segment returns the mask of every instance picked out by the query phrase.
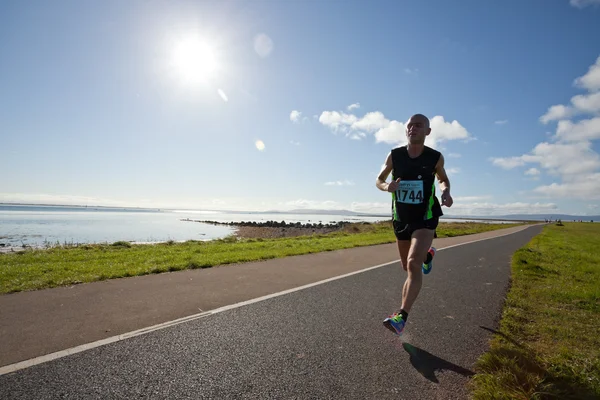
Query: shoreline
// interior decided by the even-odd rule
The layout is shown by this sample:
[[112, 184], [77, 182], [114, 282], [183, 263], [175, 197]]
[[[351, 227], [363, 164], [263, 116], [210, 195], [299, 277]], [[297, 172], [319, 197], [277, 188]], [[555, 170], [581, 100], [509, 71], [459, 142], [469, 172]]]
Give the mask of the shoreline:
[[186, 218], [180, 221], [202, 223], [214, 225], [225, 225], [235, 228], [233, 235], [238, 238], [253, 239], [261, 238], [262, 239], [293, 237], [311, 235], [327, 234], [345, 229], [347, 226], [356, 224], [369, 225], [374, 223], [368, 222], [354, 222], [340, 221], [333, 223], [308, 223], [294, 222], [286, 223], [284, 219], [280, 222], [274, 221], [257, 222], [253, 221], [223, 222], [207, 220], [194, 220]]
[[[225, 222], [192, 220], [188, 218], [180, 221], [206, 223], [216, 225], [226, 225], [235, 229], [234, 232], [221, 238], [211, 239], [205, 240], [208, 242], [223, 239], [229, 236], [235, 237], [239, 239], [271, 239], [326, 234], [342, 230], [349, 225], [370, 225], [375, 223], [367, 222], [347, 222], [343, 221], [335, 223], [326, 224], [318, 223], [289, 223], [272, 221], [262, 222], [245, 221], [233, 222]], [[55, 248], [65, 248], [72, 247], [74, 248], [87, 245], [111, 245], [113, 244], [105, 241], [100, 243], [72, 243], [65, 245], [17, 245], [17, 246], [0, 243], [0, 254], [23, 252], [29, 250], [45, 250]], [[192, 239], [186, 240], [169, 240], [150, 242], [126, 241], [132, 245], [152, 245], [172, 242], [179, 243], [185, 242]]]
[[[267, 221], [263, 222], [247, 221], [224, 222], [205, 220], [196, 220], [185, 218], [180, 221], [229, 226], [235, 230], [227, 235], [222, 237], [203, 240], [207, 242], [221, 240], [231, 236], [237, 239], [272, 239], [319, 235], [323, 235], [338, 232], [356, 233], [366, 227], [389, 224], [391, 230], [391, 219], [374, 222], [361, 221], [355, 222], [341, 221], [330, 223], [309, 223], [277, 221]], [[111, 245], [120, 241], [113, 242], [83, 243], [52, 244], [26, 245], [11, 245], [0, 242], [0, 255], [10, 253], [24, 252], [30, 250], [46, 250], [54, 248], [74, 248], [89, 245]], [[184, 240], [142, 241], [122, 241], [134, 245], [153, 245], [165, 243], [183, 243], [194, 239]], [[458, 222], [454, 222], [451, 218], [439, 221], [443, 223], [464, 224], [474, 223], [479, 224], [496, 224], [492, 222], [483, 222], [476, 220], [471, 221], [462, 219]], [[498, 220], [497, 224], [511, 224], [530, 223], [532, 221], [514, 221]]]

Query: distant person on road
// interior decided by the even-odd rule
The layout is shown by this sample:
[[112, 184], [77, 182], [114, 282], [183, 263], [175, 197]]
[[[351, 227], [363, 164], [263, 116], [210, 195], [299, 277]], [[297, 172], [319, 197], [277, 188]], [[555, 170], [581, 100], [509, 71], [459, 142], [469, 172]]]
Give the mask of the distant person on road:
[[[410, 117], [405, 127], [408, 144], [391, 150], [376, 180], [377, 189], [392, 193], [392, 204], [393, 226], [403, 269], [409, 273], [403, 287], [401, 308], [383, 321], [384, 326], [400, 336], [403, 331], [410, 311], [422, 287], [422, 274], [427, 274], [431, 271], [435, 248], [431, 247], [439, 219], [443, 214], [441, 206], [452, 207], [453, 201], [450, 192], [450, 183], [444, 167], [444, 157], [440, 152], [424, 145], [426, 138], [431, 132], [429, 119], [420, 113]], [[435, 179], [436, 175], [441, 189], [441, 205], [435, 194]], [[385, 182], [391, 172], [392, 182]]]

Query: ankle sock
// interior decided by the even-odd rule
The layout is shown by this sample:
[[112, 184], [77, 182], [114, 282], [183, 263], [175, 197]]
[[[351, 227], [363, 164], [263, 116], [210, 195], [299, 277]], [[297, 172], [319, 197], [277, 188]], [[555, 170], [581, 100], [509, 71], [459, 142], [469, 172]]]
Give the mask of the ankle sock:
[[425, 264], [429, 264], [432, 260], [433, 257], [431, 253], [429, 252], [427, 252], [427, 256], [425, 262]]
[[408, 317], [408, 313], [404, 310], [403, 311], [401, 308], [400, 313], [404, 321], [406, 322]]

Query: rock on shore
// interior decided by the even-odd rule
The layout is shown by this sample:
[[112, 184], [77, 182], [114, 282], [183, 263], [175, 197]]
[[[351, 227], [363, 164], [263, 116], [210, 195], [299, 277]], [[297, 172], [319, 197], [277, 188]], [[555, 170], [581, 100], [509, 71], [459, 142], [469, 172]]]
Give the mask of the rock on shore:
[[318, 223], [290, 223], [274, 221], [257, 222], [253, 221], [228, 222], [224, 222], [201, 220], [193, 220], [186, 218], [181, 221], [205, 223], [215, 225], [227, 225], [237, 228], [235, 234], [236, 236], [244, 238], [272, 238], [293, 237], [318, 234], [325, 234], [341, 230], [350, 223], [343, 221], [328, 224]]

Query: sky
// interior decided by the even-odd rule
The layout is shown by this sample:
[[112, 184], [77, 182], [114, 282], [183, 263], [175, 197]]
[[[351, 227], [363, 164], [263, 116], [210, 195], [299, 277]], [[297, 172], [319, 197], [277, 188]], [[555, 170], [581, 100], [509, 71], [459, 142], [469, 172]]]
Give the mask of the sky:
[[432, 132], [425, 144], [443, 153], [455, 205], [442, 209], [446, 215], [498, 215], [521, 213], [600, 215], [600, 35], [600, 0], [415, 1], [218, 1], [27, 1], [0, 1], [0, 202], [237, 210], [339, 209], [391, 214], [391, 194], [376, 189], [375, 180], [390, 150], [406, 143], [404, 124], [415, 112], [430, 117]]

